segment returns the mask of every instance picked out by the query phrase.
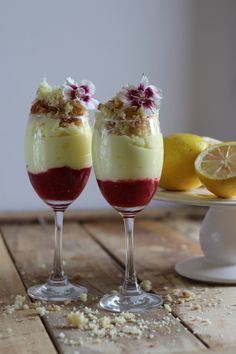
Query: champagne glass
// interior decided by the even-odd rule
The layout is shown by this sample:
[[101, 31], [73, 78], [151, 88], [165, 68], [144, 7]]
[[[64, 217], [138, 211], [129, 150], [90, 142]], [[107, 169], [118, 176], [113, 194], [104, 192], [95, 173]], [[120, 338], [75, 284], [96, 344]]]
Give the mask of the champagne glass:
[[109, 204], [119, 212], [123, 219], [125, 231], [126, 257], [125, 268], [125, 279], [118, 293], [104, 295], [100, 301], [100, 306], [107, 310], [117, 312], [127, 311], [132, 312], [140, 312], [155, 307], [160, 307], [162, 303], [162, 296], [144, 292], [140, 287], [138, 283], [135, 269], [133, 243], [134, 217], [149, 203], [155, 193], [159, 183], [163, 161], [163, 140], [159, 125], [159, 110], [161, 95], [160, 90], [153, 86], [148, 84], [148, 80], [144, 75], [137, 89], [133, 86], [127, 86], [111, 100], [104, 104], [100, 104], [96, 117], [92, 141], [92, 152], [94, 169], [100, 191]]
[[36, 285], [28, 289], [29, 296], [34, 299], [48, 301], [55, 301], [76, 300], [80, 298], [81, 294], [87, 293], [87, 289], [81, 286], [70, 283], [63, 270], [62, 251], [63, 227], [63, 218], [64, 212], [68, 207], [80, 194], [84, 188], [88, 180], [91, 168], [91, 129], [89, 123], [87, 109], [82, 105], [81, 93], [83, 89], [70, 78], [66, 82], [63, 87], [52, 87], [45, 81], [39, 86], [36, 99], [33, 103], [29, 120], [27, 126], [25, 140], [25, 157], [27, 170], [30, 181], [34, 189], [38, 195], [45, 203], [51, 207], [54, 213], [55, 221], [55, 249], [53, 265], [50, 277], [45, 284]]

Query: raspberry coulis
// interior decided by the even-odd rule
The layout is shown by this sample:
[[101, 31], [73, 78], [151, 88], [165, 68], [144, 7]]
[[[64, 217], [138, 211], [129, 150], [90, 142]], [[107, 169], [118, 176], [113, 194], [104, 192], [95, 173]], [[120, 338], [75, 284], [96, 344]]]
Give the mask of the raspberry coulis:
[[104, 180], [97, 180], [100, 189], [104, 197], [108, 202], [111, 205], [115, 207], [120, 207], [127, 208], [140, 206], [144, 206], [148, 204], [154, 195], [157, 189], [159, 183], [159, 179], [153, 179], [145, 178], [147, 179], [133, 180], [120, 180], [116, 181]]
[[76, 199], [80, 194], [84, 188], [88, 180], [90, 174], [91, 168], [83, 168], [79, 170], [68, 167], [62, 167], [58, 168], [53, 168], [49, 169], [45, 172], [37, 173], [32, 173], [28, 171], [29, 178], [33, 187], [37, 193], [43, 200], [66, 201], [72, 201]]

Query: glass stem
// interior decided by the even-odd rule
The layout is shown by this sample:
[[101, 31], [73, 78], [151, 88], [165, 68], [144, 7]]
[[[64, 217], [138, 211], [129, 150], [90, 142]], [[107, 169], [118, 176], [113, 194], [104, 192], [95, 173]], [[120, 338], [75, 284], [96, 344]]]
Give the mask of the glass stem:
[[67, 280], [67, 279], [64, 273], [63, 267], [62, 254], [62, 250], [63, 228], [63, 222], [64, 212], [62, 211], [54, 211], [55, 225], [55, 249], [53, 267], [51, 274], [51, 275], [48, 282], [53, 284], [58, 283], [58, 285], [62, 285], [66, 284]]
[[138, 295], [141, 291], [137, 281], [136, 270], [135, 272], [134, 251], [133, 233], [134, 227], [134, 221], [135, 215], [130, 216], [126, 216], [123, 214], [122, 216], [123, 218], [125, 230], [126, 255], [125, 270], [125, 279], [121, 291], [123, 295], [130, 295], [131, 292], [134, 296], [136, 292]]

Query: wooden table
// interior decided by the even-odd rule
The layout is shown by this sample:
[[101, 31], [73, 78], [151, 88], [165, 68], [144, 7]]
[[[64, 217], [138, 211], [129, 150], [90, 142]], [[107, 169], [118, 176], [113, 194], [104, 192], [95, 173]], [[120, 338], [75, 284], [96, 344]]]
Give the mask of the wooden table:
[[[140, 280], [147, 279], [152, 282], [153, 292], [161, 294], [170, 307], [154, 310], [138, 317], [157, 323], [154, 334], [150, 335], [150, 328], [145, 329], [139, 338], [128, 334], [114, 339], [106, 338], [90, 338], [88, 332], [68, 326], [66, 315], [74, 308], [82, 310], [86, 306], [96, 310], [99, 297], [104, 293], [116, 288], [121, 284], [124, 270], [124, 239], [122, 222], [114, 211], [70, 211], [65, 214], [64, 248], [65, 269], [71, 280], [78, 281], [89, 289], [88, 301], [84, 304], [80, 302], [66, 305], [58, 311], [52, 308], [46, 316], [41, 317], [37, 315], [34, 304], [27, 298], [26, 302], [29, 306], [6, 315], [6, 305], [12, 304], [17, 294], [26, 295], [26, 289], [33, 284], [45, 281], [48, 276], [53, 254], [53, 225], [51, 215], [47, 212], [15, 213], [0, 214], [0, 258], [1, 262], [0, 273], [0, 304], [1, 308], [0, 333], [0, 353], [14, 354], [89, 353], [130, 353], [236, 353], [236, 292], [234, 286], [215, 286], [189, 281], [176, 275], [174, 271], [174, 263], [189, 256], [201, 254], [197, 240], [200, 224], [206, 211], [205, 208], [147, 209], [137, 217], [135, 228], [135, 244], [136, 266]], [[183, 296], [183, 291], [190, 290], [194, 297], [189, 299]], [[109, 313], [99, 310], [98, 316], [109, 316]], [[168, 318], [168, 325], [161, 326], [163, 319]], [[174, 296], [179, 290], [181, 295]]]

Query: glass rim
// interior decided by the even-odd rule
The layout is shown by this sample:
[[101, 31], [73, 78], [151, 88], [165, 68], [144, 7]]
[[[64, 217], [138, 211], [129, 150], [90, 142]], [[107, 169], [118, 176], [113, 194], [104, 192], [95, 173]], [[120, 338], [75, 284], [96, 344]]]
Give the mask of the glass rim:
[[68, 116], [64, 115], [60, 115], [46, 114], [35, 114], [29, 113], [29, 118], [46, 118], [55, 120], [66, 119], [70, 120], [71, 119], [86, 119], [90, 118], [90, 116], [89, 114], [77, 115]]
[[96, 121], [105, 122], [110, 122], [120, 124], [131, 123], [137, 121], [139, 121], [143, 119], [148, 122], [149, 121], [153, 120], [157, 120], [159, 123], [159, 114], [157, 114], [149, 116], [141, 117], [126, 119], [122, 119], [124, 120], [113, 118], [105, 118], [103, 115], [103, 119], [99, 119], [95, 118], [95, 123]]

